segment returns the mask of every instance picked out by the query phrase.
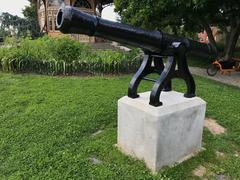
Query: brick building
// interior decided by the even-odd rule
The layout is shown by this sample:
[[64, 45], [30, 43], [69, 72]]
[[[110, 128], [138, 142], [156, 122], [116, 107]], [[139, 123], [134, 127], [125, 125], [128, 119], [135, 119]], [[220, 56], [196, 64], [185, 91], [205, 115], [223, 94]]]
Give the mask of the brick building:
[[[57, 30], [55, 20], [56, 22], [56, 16], [59, 8], [64, 5], [70, 5], [90, 14], [101, 16], [103, 8], [114, 2], [112, 1], [114, 0], [36, 0], [37, 6], [38, 19], [41, 30], [46, 33], [50, 36], [55, 37], [61, 35], [61, 33]], [[93, 43], [98, 41], [98, 39], [94, 37], [90, 37], [85, 35], [81, 35], [74, 34], [70, 35], [75, 39], [80, 41], [81, 42], [91, 42]]]
[[[219, 29], [216, 27], [211, 27], [211, 28], [213, 35], [214, 38], [216, 42], [219, 42], [222, 38], [222, 34], [221, 34]], [[208, 35], [207, 34], [205, 30], [204, 32], [198, 33], [199, 42], [205, 43], [209, 43]]]

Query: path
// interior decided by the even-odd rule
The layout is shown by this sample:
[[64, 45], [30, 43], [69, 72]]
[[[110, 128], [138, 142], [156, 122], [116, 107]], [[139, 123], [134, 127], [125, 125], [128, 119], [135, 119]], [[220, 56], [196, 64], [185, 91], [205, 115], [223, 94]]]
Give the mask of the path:
[[216, 75], [212, 77], [207, 75], [206, 69], [195, 67], [190, 67], [190, 70], [192, 74], [200, 76], [217, 81], [227, 84], [235, 86], [240, 87], [240, 72], [234, 72], [229, 75], [230, 74], [222, 75], [218, 72], [217, 75]]

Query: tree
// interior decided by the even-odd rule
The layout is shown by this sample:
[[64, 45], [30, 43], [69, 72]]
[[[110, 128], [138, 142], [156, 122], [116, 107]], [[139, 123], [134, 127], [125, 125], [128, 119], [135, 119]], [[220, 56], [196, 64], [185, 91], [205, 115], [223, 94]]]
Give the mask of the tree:
[[175, 34], [181, 35], [187, 32], [193, 32], [195, 33], [204, 30], [207, 32], [210, 43], [216, 47], [217, 46], [211, 30], [211, 26], [217, 26], [220, 30], [226, 34], [224, 56], [225, 60], [231, 59], [232, 55], [233, 57], [235, 47], [240, 34], [240, 5], [239, 0], [193, 0], [142, 0], [141, 2], [137, 0], [115, 0], [116, 11], [119, 13], [122, 18], [122, 21], [128, 23], [138, 26], [154, 29], [159, 29], [166, 30], [166, 28]]
[[28, 0], [30, 4], [30, 5], [25, 7], [23, 10], [23, 14], [27, 21], [28, 21], [29, 25], [31, 28], [30, 27], [31, 34], [33, 38], [39, 37], [41, 33], [40, 32], [40, 28], [38, 23], [38, 19], [37, 12], [36, 4], [35, 0]]
[[28, 32], [28, 25], [26, 20], [17, 16], [12, 15], [6, 12], [7, 13], [2, 13], [0, 17], [0, 35], [1, 37], [12, 36], [20, 37], [21, 36], [26, 36]]
[[3, 37], [9, 36], [22, 37], [30, 35], [31, 36], [34, 38], [38, 37], [40, 35], [39, 30], [39, 28], [37, 18], [37, 14], [35, 2], [34, 0], [29, 0], [30, 4], [30, 6], [26, 6], [24, 10], [23, 11], [25, 18], [21, 18], [17, 16], [12, 15], [8, 13], [2, 13], [0, 16], [0, 36]]

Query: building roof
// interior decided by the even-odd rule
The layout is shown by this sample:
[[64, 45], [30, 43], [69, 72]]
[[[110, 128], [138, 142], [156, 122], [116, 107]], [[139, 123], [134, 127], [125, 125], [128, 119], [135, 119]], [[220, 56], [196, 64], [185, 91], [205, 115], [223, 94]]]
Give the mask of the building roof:
[[102, 4], [103, 5], [109, 4], [113, 3], [113, 0], [97, 0], [97, 2]]
[[[113, 3], [113, 0], [96, 0], [97, 2], [103, 4], [101, 5], [105, 5]], [[37, 2], [37, 0], [34, 1]], [[45, 2], [45, 0], [42, 1]]]

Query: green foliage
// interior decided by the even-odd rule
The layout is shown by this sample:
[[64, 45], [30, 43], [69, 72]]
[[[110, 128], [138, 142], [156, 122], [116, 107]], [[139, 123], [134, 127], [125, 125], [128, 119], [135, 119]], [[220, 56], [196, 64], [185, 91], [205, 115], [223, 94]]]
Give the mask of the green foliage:
[[138, 55], [138, 50], [134, 50], [129, 53], [124, 53], [119, 51], [106, 50], [102, 50], [96, 51], [86, 44], [81, 44], [77, 41], [73, 40], [66, 36], [61, 37], [57, 38], [51, 38], [47, 36], [33, 40], [26, 38], [19, 41], [18, 39], [10, 38], [6, 39], [6, 44], [10, 48], [0, 48], [0, 58], [1, 66], [3, 71], [12, 72], [30, 72], [37, 73], [54, 75], [59, 74], [76, 74], [80, 73], [85, 72], [93, 74], [110, 73], [121, 73], [132, 72], [136, 70], [139, 65], [140, 61], [137, 59]]
[[172, 31], [176, 33], [182, 29], [192, 32], [197, 32], [201, 31], [204, 27], [204, 23], [217, 26], [221, 28], [231, 26], [231, 22], [230, 19], [236, 23], [240, 16], [239, 8], [240, 8], [239, 2], [235, 0], [225, 1], [211, 0], [213, 1], [205, 0], [165, 0], [161, 0], [157, 1], [151, 0], [142, 0], [140, 4], [138, 0], [115, 0], [116, 11], [121, 15], [123, 21], [132, 24], [153, 29], [163, 29], [167, 27], [171, 27]]
[[5, 12], [0, 15], [0, 37], [5, 37], [9, 36], [18, 37], [25, 37], [30, 35], [33, 38], [39, 37], [41, 34], [39, 28], [37, 14], [36, 9], [36, 5], [35, 0], [29, 0], [30, 4], [30, 5], [25, 7], [23, 11], [25, 18], [23, 18], [9, 14], [10, 13]]
[[204, 58], [191, 54], [187, 56], [188, 65], [191, 67], [199, 67], [205, 69], [213, 62], [213, 59], [205, 57]]
[[212, 45], [217, 46], [211, 30], [211, 26], [217, 27], [226, 35], [224, 46], [225, 44], [225, 48], [224, 55], [226, 60], [231, 59], [238, 39], [240, 34], [240, 5], [239, 0], [230, 0], [226, 1], [222, 0], [157, 0], [159, 1], [151, 0], [142, 0], [140, 4], [138, 0], [115, 0], [116, 11], [120, 14], [122, 21], [128, 23], [146, 28], [154, 29], [158, 29], [169, 32], [174, 34], [186, 36], [190, 36], [194, 39], [194, 34], [201, 31], [206, 30], [209, 40]]
[[71, 63], [71, 62], [79, 60], [80, 57], [84, 54], [88, 54], [90, 51], [90, 47], [86, 45], [82, 44], [79, 43], [79, 42], [72, 39], [68, 37], [64, 36], [65, 37], [55, 38], [51, 38], [47, 37], [40, 39], [36, 41], [32, 41], [32, 43], [34, 43], [39, 41], [40, 43], [46, 45], [41, 49], [44, 51], [43, 54], [48, 54], [50, 55], [49, 59], [53, 59], [59, 61], [64, 61], [67, 63]]
[[[205, 128], [203, 136], [203, 144], [204, 150], [192, 158], [172, 167], [165, 167], [156, 174], [152, 174], [145, 166], [143, 162], [122, 154], [116, 147], [117, 139], [117, 100], [125, 95], [131, 76], [109, 77], [53, 77], [33, 75], [16, 75], [0, 73], [0, 175], [0, 179], [52, 179], [56, 180], [69, 179], [134, 179], [147, 179], [151, 180], [168, 179], [201, 179], [191, 173], [201, 165], [208, 170], [202, 179], [216, 179], [217, 174], [224, 174], [227, 179], [240, 179], [240, 130], [240, 113], [239, 109], [240, 99], [239, 89], [202, 78], [196, 78], [197, 94], [208, 103], [207, 116], [216, 119], [218, 123], [225, 127], [227, 131], [222, 135], [213, 135]], [[178, 80], [173, 82], [174, 89], [185, 92], [185, 83]], [[142, 93], [152, 88], [152, 83], [144, 82], [139, 89]], [[100, 164], [94, 164], [92, 158], [100, 159]]]
[[36, 0], [28, 0], [30, 4], [30, 5], [25, 7], [23, 10], [23, 14], [26, 19], [26, 20], [31, 28], [30, 29], [30, 33], [33, 39], [34, 38], [41, 36], [39, 24], [38, 23], [37, 9], [36, 5], [37, 6]]
[[17, 16], [12, 15], [6, 12], [0, 15], [0, 37], [4, 37], [4, 38], [8, 36], [21, 37], [27, 36], [29, 32], [29, 24], [26, 19], [22, 18], [21, 18]]

